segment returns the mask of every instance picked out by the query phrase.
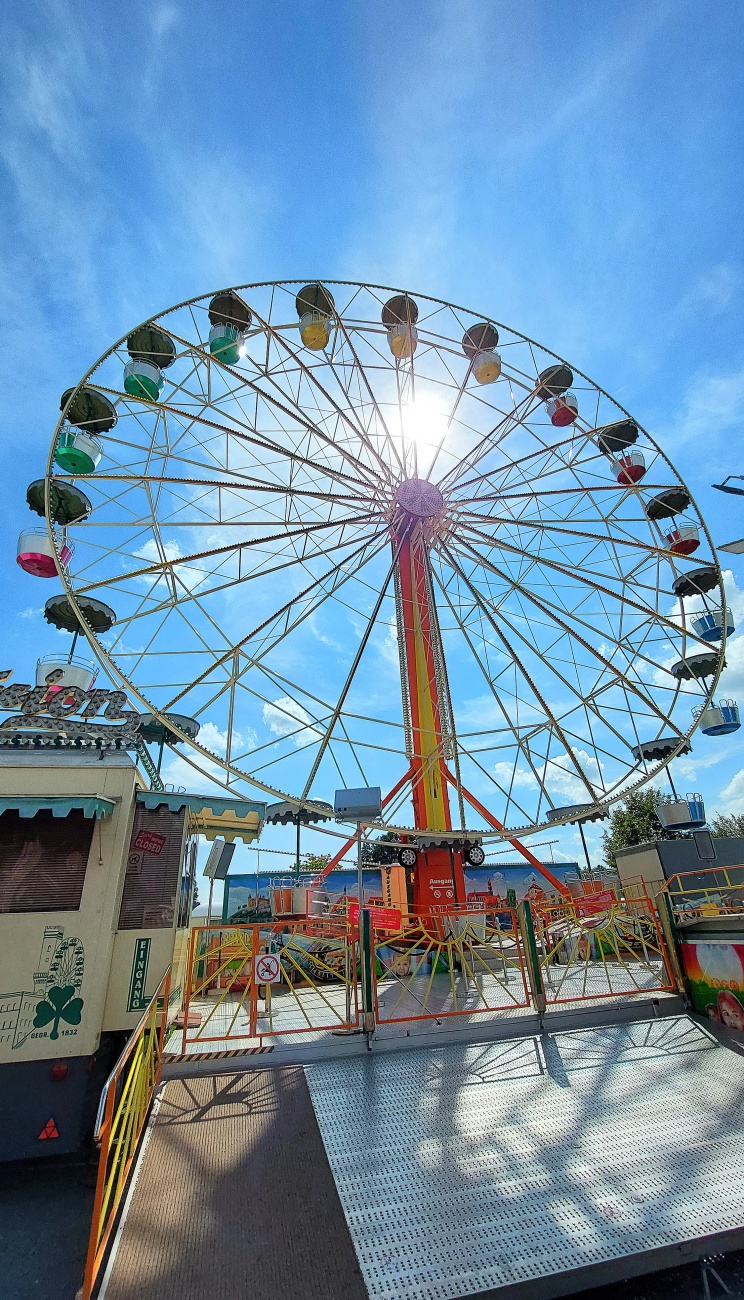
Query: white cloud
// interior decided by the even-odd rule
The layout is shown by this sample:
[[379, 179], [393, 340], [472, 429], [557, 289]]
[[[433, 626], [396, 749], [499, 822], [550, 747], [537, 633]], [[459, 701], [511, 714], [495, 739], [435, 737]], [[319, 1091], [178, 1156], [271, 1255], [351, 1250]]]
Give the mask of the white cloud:
[[19, 612], [18, 617], [25, 619], [29, 619], [34, 618], [40, 615], [42, 611], [30, 606]]
[[688, 384], [683, 403], [674, 426], [674, 439], [677, 444], [694, 440], [701, 446], [717, 441], [719, 435], [739, 426], [744, 398], [744, 367], [731, 373], [713, 374], [698, 373]]
[[377, 647], [383, 659], [397, 670], [399, 669], [400, 661], [398, 643], [398, 636], [397, 625], [393, 624], [389, 624], [386, 630], [384, 638], [379, 642]]
[[716, 807], [716, 811], [725, 814], [740, 813], [744, 811], [744, 768], [737, 772], [721, 792]]
[[177, 22], [179, 15], [177, 6], [169, 3], [162, 3], [154, 7], [149, 15], [150, 26], [158, 38], [164, 37], [170, 29]]
[[[542, 784], [552, 797], [565, 797], [568, 802], [589, 802], [589, 793], [568, 754], [564, 751], [552, 757], [546, 766], [536, 759], [535, 766]], [[600, 771], [597, 760], [583, 749], [573, 745], [572, 750], [578, 763], [592, 784], [598, 787]], [[538, 790], [538, 781], [532, 771], [518, 766], [513, 783], [514, 788]], [[503, 788], [508, 789], [511, 782], [513, 767], [509, 762], [495, 763], [493, 770], [497, 780]]]
[[[141, 548], [134, 553], [137, 558], [143, 561], [143, 565], [163, 563], [163, 556], [167, 562], [183, 559], [184, 554], [177, 540], [162, 540], [159, 546], [155, 539], [151, 539]], [[209, 583], [209, 560], [200, 565], [198, 561], [191, 564], [178, 564], [173, 571], [177, 588], [193, 591], [202, 582]], [[164, 596], [166, 588], [170, 592], [170, 585], [164, 576], [158, 577], [153, 573], [138, 576], [135, 581], [148, 589], [151, 594], [157, 591]]]
[[[170, 755], [164, 762], [161, 775], [166, 784], [192, 791], [225, 794], [223, 786], [227, 776], [219, 764], [205, 758], [184, 744], [180, 747], [180, 752], [169, 751]], [[221, 730], [212, 721], [202, 722], [197, 740], [199, 744], [221, 757], [225, 756], [227, 744], [227, 730]], [[232, 754], [244, 753], [257, 745], [257, 738], [251, 730], [232, 733]], [[187, 753], [191, 761], [185, 758]]]
[[282, 737], [292, 735], [295, 744], [300, 747], [308, 743], [314, 735], [320, 737], [322, 732], [313, 726], [312, 718], [300, 704], [289, 697], [283, 696], [271, 703], [265, 704], [263, 708], [263, 721], [273, 734]]

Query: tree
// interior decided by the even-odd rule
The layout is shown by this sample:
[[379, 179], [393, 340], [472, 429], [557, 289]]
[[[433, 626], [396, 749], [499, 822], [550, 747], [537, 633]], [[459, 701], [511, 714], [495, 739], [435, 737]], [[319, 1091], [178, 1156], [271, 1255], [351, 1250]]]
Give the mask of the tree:
[[717, 814], [710, 822], [711, 831], [714, 838], [734, 837], [735, 838], [744, 837], [744, 813], [737, 814]]
[[606, 863], [611, 870], [616, 870], [615, 854], [616, 850], [660, 839], [679, 838], [679, 833], [667, 830], [663, 827], [656, 813], [655, 792], [649, 789], [630, 792], [612, 811], [609, 830], [603, 832], [603, 850]]
[[331, 859], [331, 853], [316, 854], [309, 852], [302, 855], [301, 862], [301, 870], [305, 873], [311, 873], [318, 874], [326, 868]]
[[362, 858], [364, 866], [379, 865], [391, 865], [397, 862], [397, 845], [399, 841], [399, 835], [394, 832], [388, 832], [374, 840], [364, 840], [362, 846]]

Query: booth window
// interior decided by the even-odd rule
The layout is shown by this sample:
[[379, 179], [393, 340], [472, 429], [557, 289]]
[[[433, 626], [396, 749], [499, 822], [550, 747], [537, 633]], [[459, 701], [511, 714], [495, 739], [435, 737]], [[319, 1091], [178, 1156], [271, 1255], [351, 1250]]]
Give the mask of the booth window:
[[7, 810], [0, 814], [0, 913], [71, 911], [79, 909], [96, 818], [86, 818], [82, 809], [73, 809], [64, 817], [54, 817], [51, 810], [40, 810], [32, 817], [24, 817], [16, 810]]
[[168, 928], [173, 926], [181, 866], [185, 812], [184, 808], [172, 813], [166, 805], [152, 810], [137, 803], [118, 924], [118, 930], [140, 930]]

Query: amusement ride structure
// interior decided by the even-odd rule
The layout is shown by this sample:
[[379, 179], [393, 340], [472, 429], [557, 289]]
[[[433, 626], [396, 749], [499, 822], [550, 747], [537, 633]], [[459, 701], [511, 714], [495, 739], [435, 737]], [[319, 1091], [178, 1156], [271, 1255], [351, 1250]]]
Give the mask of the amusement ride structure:
[[[690, 747], [690, 734], [724, 735], [740, 726], [737, 704], [713, 698], [732, 624], [711, 539], [690, 493], [660, 447], [608, 394], [561, 359], [512, 329], [432, 297], [369, 285], [329, 281], [252, 284], [182, 303], [129, 332], [63, 398], [44, 476], [28, 488], [28, 503], [47, 527], [22, 533], [17, 561], [31, 574], [60, 578], [63, 590], [45, 605], [48, 622], [75, 635], [82, 630], [107, 674], [147, 714], [146, 739], [181, 744], [185, 760], [233, 793], [256, 788], [284, 802], [289, 820], [322, 820], [333, 788], [380, 784], [385, 795], [380, 828], [398, 852], [390, 890], [420, 908], [463, 902], [463, 863], [481, 864], [488, 838], [511, 840], [539, 871], [546, 871], [519, 839], [549, 824], [591, 821]], [[90, 689], [97, 667], [76, 655], [71, 652], [39, 664], [37, 686]], [[658, 804], [665, 825], [691, 828], [706, 820], [700, 797], [674, 793]]]

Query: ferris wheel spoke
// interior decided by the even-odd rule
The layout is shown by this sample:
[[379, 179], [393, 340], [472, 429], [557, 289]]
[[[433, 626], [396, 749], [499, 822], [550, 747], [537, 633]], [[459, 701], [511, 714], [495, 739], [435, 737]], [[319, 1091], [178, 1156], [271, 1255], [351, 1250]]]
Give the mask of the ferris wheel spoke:
[[[644, 703], [664, 724], [668, 721], [667, 717], [658, 707], [653, 699], [645, 694], [618, 669], [596, 648], [576, 631], [568, 626], [556, 611], [550, 609], [543, 601], [521, 585], [513, 583], [506, 575], [489, 564], [490, 568], [511, 587], [520, 591], [521, 595], [542, 612], [561, 626], [569, 637], [573, 636], [583, 647], [586, 651], [599, 661], [611, 675], [624, 683], [625, 687]], [[466, 541], [465, 546], [481, 563], [486, 563]], [[683, 734], [670, 722], [681, 739]], [[477, 590], [468, 584], [474, 596]], [[503, 618], [503, 611], [499, 609], [498, 614]]]
[[[498, 526], [514, 527], [551, 532], [615, 546], [626, 546], [654, 555], [658, 554], [659, 546], [653, 542], [646, 542], [630, 537], [596, 533], [590, 531], [567, 527], [562, 524], [538, 519], [521, 517], [517, 520], [506, 517], [488, 516], [488, 523]], [[483, 517], [476, 512], [465, 511], [457, 509], [457, 519], [484, 521]], [[493, 538], [493, 545], [498, 547], [498, 540]]]
[[[327, 502], [342, 502], [347, 508], [350, 503], [363, 501], [368, 503], [369, 497], [353, 494], [329, 493], [311, 489], [254, 482], [241, 482], [233, 480], [212, 480], [170, 475], [147, 475], [147, 481], [167, 485], [191, 486], [240, 492], [244, 491], [275, 496], [305, 498]], [[55, 481], [88, 481], [97, 485], [105, 482], [127, 483], [132, 487], [141, 486], [143, 480], [139, 475], [105, 472], [85, 474], [55, 474]], [[233, 522], [228, 520], [206, 520], [183, 525], [191, 527], [202, 524], [226, 526]], [[90, 528], [96, 526], [94, 520], [89, 518], [76, 523], [76, 527]], [[110, 504], [120, 501], [120, 497], [108, 499]], [[104, 526], [122, 526], [108, 523]]]
[[[600, 591], [615, 601], [621, 601], [624, 605], [641, 613], [646, 617], [651, 616], [671, 630], [679, 633], [679, 625], [659, 611], [642, 604], [625, 594], [619, 594], [604, 586], [600, 579], [606, 579], [607, 575], [592, 573], [588, 576], [584, 573], [544, 557], [539, 558], [538, 563], [562, 576], [581, 583], [590, 588]], [[468, 542], [462, 542], [481, 564], [490, 569], [511, 587], [513, 581], [500, 570], [495, 567]], [[522, 548], [506, 542], [499, 544], [503, 550], [519, 555], [527, 559], [533, 558]], [[468, 531], [483, 540], [478, 529], [468, 525]], [[689, 637], [703, 646], [704, 642], [692, 633], [688, 633]], [[490, 545], [492, 539], [486, 539]]]
[[[453, 484], [452, 491], [470, 489], [486, 482], [491, 483], [495, 477], [499, 476], [503, 479], [511, 470], [522, 470], [524, 465], [541, 457], [554, 456], [563, 449], [567, 449], [577, 442], [577, 432], [575, 431], [568, 436], [553, 443], [541, 443], [537, 448], [503, 464], [494, 467], [474, 477]], [[562, 461], [556, 465], [554, 472], [563, 471], [569, 467]], [[490, 499], [489, 497], [472, 496], [468, 499], [474, 502]], [[522, 419], [515, 423], [514, 428], [525, 427]], [[589, 432], [582, 432], [581, 436], [588, 440]], [[534, 429], [529, 429], [530, 434], [535, 437]], [[504, 493], [499, 493], [495, 499], [500, 499]]]
[[166, 568], [170, 569], [221, 555], [225, 556], [238, 553], [243, 550], [272, 543], [334, 527], [342, 528], [346, 526], [362, 522], [369, 522], [369, 515], [365, 514], [304, 525], [296, 528], [256, 538], [252, 538], [201, 551], [162, 560], [156, 563], [141, 567], [108, 579], [103, 579], [77, 588], [78, 594], [86, 594], [90, 591], [151, 575], [161, 573]]
[[[272, 643], [271, 649], [282, 640], [302, 621], [332, 595], [337, 586], [343, 585], [353, 574], [347, 569], [351, 561], [362, 555], [366, 548], [384, 535], [384, 530], [378, 530], [363, 541], [353, 552], [294, 596], [233, 646], [228, 654], [220, 657], [194, 681], [189, 689], [192, 689], [207, 679], [211, 672], [222, 665], [235, 651], [248, 644], [256, 636], [278, 620], [289, 613], [293, 607], [325, 582], [334, 581], [334, 585], [330, 593], [324, 590], [321, 599], [311, 609], [307, 609], [291, 626], [287, 624], [284, 632]], [[361, 561], [360, 567], [380, 552], [387, 543], [385, 537], [380, 545]], [[188, 691], [182, 691], [165, 705], [166, 711], [172, 709]], [[335, 580], [342, 571], [343, 575], [336, 585]], [[268, 648], [261, 653], [268, 654]], [[255, 659], [262, 656], [251, 656]]]
[[[300, 559], [295, 555], [290, 559], [286, 560], [267, 569], [255, 570], [240, 577], [230, 577], [224, 582], [210, 588], [205, 592], [198, 593], [202, 599], [207, 595], [212, 596], [221, 591], [232, 588], [258, 577], [265, 578], [280, 572], [289, 570], [301, 563]], [[127, 622], [131, 623], [137, 620], [159, 612], [163, 609], [173, 608], [174, 601], [170, 599], [146, 608], [142, 608], [128, 617]], [[322, 554], [326, 556], [332, 552], [349, 546], [351, 542], [346, 540], [327, 547]], [[180, 596], [180, 604], [185, 605], [198, 597], [189, 590], [189, 594]], [[334, 573], [345, 565], [349, 557], [345, 557], [330, 571]], [[380, 536], [379, 532], [367, 536], [372, 538]], [[150, 590], [150, 594], [157, 588], [157, 581]]]
[[[588, 696], [560, 670], [553, 656], [541, 652], [539, 648], [526, 641], [525, 643], [532, 652], [541, 656], [552, 673], [576, 699], [579, 705], [590, 711], [600, 723], [615, 736], [625, 753], [631, 748], [626, 737], [615, 727], [605, 712], [601, 714], [593, 692]], [[501, 708], [505, 718], [513, 733], [517, 745], [521, 747], [522, 743], [521, 737], [516, 732], [504, 707], [496, 685], [492, 680], [488, 671], [482, 662], [469, 634], [467, 627], [454, 606], [442, 578], [435, 570], [435, 575], [463, 635], [470, 646], [474, 658]], [[517, 628], [509, 622], [510, 631], [521, 637]], [[587, 724], [591, 733], [591, 722], [587, 718]]]
[[[295, 349], [265, 321], [263, 323], [267, 333], [273, 337], [276, 345], [283, 347], [293, 363], [300, 367], [308, 383], [319, 390], [325, 399], [331, 403], [337, 415], [364, 444], [367, 450], [377, 461], [387, 482], [393, 482], [393, 477], [390, 468], [368, 439], [361, 423], [354, 420], [336, 403], [319, 379], [315, 369], [308, 367], [297, 350]], [[338, 376], [331, 358], [326, 356], [325, 361], [345, 395], [351, 401], [350, 397]], [[341, 315], [337, 318], [343, 329]], [[265, 373], [270, 377], [267, 366]]]
[[[585, 620], [576, 609], [569, 612], [559, 608], [546, 598], [541, 606], [541, 612], [545, 613], [550, 625], [557, 625], [561, 630], [561, 635], [565, 633], [568, 626], [562, 619], [568, 616], [577, 627], [584, 628], [590, 636], [596, 636], [597, 632], [596, 625]], [[557, 673], [557, 668], [551, 655], [535, 644], [533, 648], [535, 653], [541, 656], [551, 670]], [[522, 595], [525, 590], [522, 585], [516, 583], [509, 577], [508, 581], [515, 591]], [[629, 646], [625, 658], [629, 659], [633, 647]], [[640, 631], [636, 626], [633, 635], [637, 638]], [[530, 626], [534, 626], [534, 617], [529, 617]], [[652, 663], [655, 670], [661, 666], [657, 663]], [[504, 610], [500, 608], [500, 616], [504, 617]], [[672, 649], [676, 651], [677, 647], [672, 644]], [[650, 619], [644, 621], [651, 623]], [[616, 640], [618, 647], [620, 643]]]
[[352, 342], [351, 333], [347, 330], [343, 317], [339, 316], [339, 326], [343, 333], [346, 345], [351, 353], [357, 373], [360, 377], [365, 387], [368, 397], [372, 404], [377, 417], [384, 432], [385, 441], [396, 460], [401, 474], [405, 475], [405, 467], [391, 434], [376, 397], [365, 368], [362, 364]]
[[[289, 461], [300, 463], [315, 474], [337, 480], [343, 483], [353, 483], [369, 492], [374, 489], [374, 484], [364, 477], [359, 478], [329, 464], [321, 465], [289, 447], [236, 426], [237, 421], [230, 425], [208, 418], [201, 412], [190, 412], [171, 404], [166, 397], [161, 399], [160, 408], [181, 419], [185, 420], [189, 426], [197, 424], [229, 436], [247, 444], [280, 456]], [[317, 431], [308, 420], [300, 420], [292, 411], [285, 408], [275, 399], [255, 387], [256, 394], [285, 413], [291, 420], [301, 424], [311, 435]], [[118, 391], [101, 385], [99, 391], [113, 398], [121, 398], [122, 394]], [[148, 405], [143, 399], [127, 398], [129, 402], [141, 400], [144, 407]], [[321, 440], [333, 445], [332, 440], [322, 435]], [[187, 461], [183, 463], [198, 463]], [[179, 454], [178, 459], [184, 458]]]
[[555, 734], [564, 745], [568, 759], [572, 764], [579, 779], [588, 791], [592, 802], [597, 802], [597, 796], [593, 786], [577, 759], [563, 732], [561, 725], [525, 666], [522, 662], [486, 603], [482, 600], [479, 592], [471, 583], [445, 543], [441, 541], [440, 546], [441, 550], [447, 557], [449, 564], [456, 570], [477, 603], [482, 609], [485, 616], [510, 657], [527, 684], [532, 694], [538, 701]]
[[[451, 491], [469, 486], [471, 482], [479, 482], [484, 476], [479, 476], [474, 480], [467, 480], [463, 483], [457, 483], [458, 474], [472, 470], [487, 455], [498, 448], [505, 438], [521, 425], [533, 402], [533, 394], [529, 393], [512, 410], [504, 413], [502, 419], [483, 437], [478, 445], [456, 462], [437, 484], [441, 492]], [[500, 435], [497, 441], [493, 441], [496, 435]]]
[[[382, 469], [385, 480], [389, 483], [394, 482], [394, 477], [391, 472], [390, 467], [369, 438], [368, 433], [364, 426], [360, 411], [354, 408], [351, 394], [341, 378], [333, 361], [332, 355], [328, 354], [325, 359], [325, 363], [329, 368], [349, 404], [350, 408], [355, 410], [356, 419], [352, 422], [347, 417], [346, 423], [353, 431], [355, 436], [365, 447], [371, 457]], [[319, 384], [315, 371], [311, 371], [316, 384], [327, 399], [333, 401], [324, 386]], [[334, 404], [338, 418], [344, 413]]]
[[[508, 730], [511, 734], [518, 753], [523, 757], [530, 767], [537, 783], [541, 785], [540, 776], [534, 765], [529, 749], [525, 747], [523, 738], [517, 730], [504, 704], [502, 694], [493, 680], [489, 671], [481, 659], [466, 624], [459, 614], [439, 573], [432, 565], [432, 572], [449, 608], [453, 615], [478, 667], [486, 682]], [[519, 804], [514, 803], [526, 817], [527, 815]], [[468, 752], [463, 747], [463, 752]]]
[[325, 752], [354, 679], [358, 667], [372, 631], [376, 623], [379, 612], [395, 570], [403, 544], [402, 540], [397, 546], [392, 562], [381, 586], [378, 598], [374, 606], [363, 633], [349, 671], [322, 739], [315, 759], [305, 784], [302, 796], [303, 800], [307, 798]]
[[[463, 745], [463, 752], [470, 763], [472, 763], [497, 791], [504, 796], [506, 802], [504, 816], [508, 817], [509, 808], [513, 806], [528, 825], [532, 818], [530, 811], [523, 807], [513, 792], [514, 785], [517, 775], [517, 768], [515, 763], [510, 779], [509, 787], [505, 788], [492, 771], [485, 767], [471, 750], [467, 750]], [[523, 749], [521, 751], [532, 772], [541, 797], [544, 797], [547, 803], [552, 807], [552, 802], [544, 786], [538, 770], [535, 766], [530, 754]]]
[[[217, 363], [221, 370], [227, 373], [240, 384], [250, 387], [264, 400], [297, 421], [316, 437], [352, 463], [363, 477], [370, 474], [381, 484], [383, 480], [371, 466], [366, 466], [357, 458], [306, 418], [298, 404], [293, 411], [241, 372], [219, 359]], [[338, 417], [346, 423], [358, 437], [358, 430], [348, 416], [333, 400], [304, 361], [272, 326], [255, 313], [256, 317], [275, 342], [285, 348], [294, 361], [302, 370], [306, 378], [320, 390], [333, 407]], [[202, 349], [181, 339], [182, 343], [196, 350], [204, 362], [214, 363], [214, 359]], [[278, 387], [271, 373], [259, 372], [265, 374], [267, 381]]]

